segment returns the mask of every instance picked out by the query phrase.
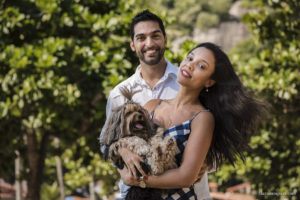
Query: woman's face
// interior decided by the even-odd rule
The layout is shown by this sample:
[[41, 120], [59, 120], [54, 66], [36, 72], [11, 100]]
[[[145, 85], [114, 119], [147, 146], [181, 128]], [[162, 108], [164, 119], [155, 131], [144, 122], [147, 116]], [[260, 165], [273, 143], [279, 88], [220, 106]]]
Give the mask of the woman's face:
[[212, 86], [215, 82], [214, 80], [210, 79], [210, 78], [213, 73], [215, 69], [215, 59], [213, 53], [208, 49], [204, 47], [200, 47], [195, 49], [190, 53], [187, 56], [181, 63], [180, 66], [178, 73], [177, 80], [182, 86], [189, 87], [192, 89], [198, 89], [202, 90], [204, 87], [208, 87]]

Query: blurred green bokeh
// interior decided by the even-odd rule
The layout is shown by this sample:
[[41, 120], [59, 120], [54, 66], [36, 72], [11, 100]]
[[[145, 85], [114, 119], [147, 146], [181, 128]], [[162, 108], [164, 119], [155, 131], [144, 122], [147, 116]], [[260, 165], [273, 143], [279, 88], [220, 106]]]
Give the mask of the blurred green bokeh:
[[[71, 194], [75, 188], [88, 185], [91, 181], [101, 180], [103, 184], [101, 196], [111, 194], [115, 191], [118, 177], [116, 170], [100, 158], [99, 151], [98, 137], [105, 120], [105, 105], [109, 92], [114, 86], [134, 73], [138, 60], [129, 47], [129, 27], [132, 17], [140, 10], [148, 7], [161, 16], [166, 23], [169, 30], [175, 30], [171, 38], [188, 34], [196, 27], [205, 29], [229, 18], [228, 10], [234, 1], [225, 0], [203, 1], [187, 0], [150, 1], [136, 0], [18, 0], [12, 1], [0, 0], [0, 147], [0, 176], [10, 181], [14, 180], [14, 159], [16, 150], [20, 152], [23, 165], [22, 178], [27, 180], [36, 189], [31, 191], [44, 199], [59, 198], [59, 189], [56, 176], [55, 157], [59, 156], [62, 161], [66, 194]], [[266, 0], [244, 0], [243, 4], [252, 10], [242, 17], [252, 33], [252, 36], [236, 46], [230, 53], [231, 60], [243, 83], [257, 96], [270, 105], [269, 115], [262, 123], [259, 129], [250, 142], [252, 149], [247, 155], [246, 163], [238, 162], [235, 167], [226, 164], [218, 171], [209, 175], [209, 179], [218, 183], [221, 191], [239, 182], [250, 181], [258, 199], [269, 199], [259, 194], [265, 192], [293, 193], [297, 195], [279, 197], [295, 199], [299, 198], [300, 178], [300, 100], [299, 96], [300, 78], [300, 18], [299, 14], [300, 6], [297, 0], [276, 1]], [[182, 59], [195, 43], [191, 41], [187, 41], [181, 45], [181, 52], [174, 53], [167, 49], [166, 56], [170, 61], [178, 65]], [[55, 144], [54, 138], [59, 139], [59, 145]]]

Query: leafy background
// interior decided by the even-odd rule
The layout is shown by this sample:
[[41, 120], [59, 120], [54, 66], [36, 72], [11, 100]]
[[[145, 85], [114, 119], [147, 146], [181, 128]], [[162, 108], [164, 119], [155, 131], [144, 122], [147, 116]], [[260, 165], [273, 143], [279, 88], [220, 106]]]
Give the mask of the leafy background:
[[[184, 41], [179, 52], [171, 52], [172, 39], [190, 34], [195, 27], [204, 30], [229, 19], [228, 8], [236, 1], [228, 0], [214, 0], [210, 1], [194, 0], [158, 0], [152, 1], [136, 0], [17, 0], [12, 1], [0, 0], [0, 147], [0, 177], [11, 183], [15, 181], [14, 166], [14, 158], [20, 153], [22, 164], [21, 180], [28, 180], [28, 199], [59, 199], [59, 192], [55, 160], [58, 156], [62, 162], [66, 195], [73, 194], [76, 188], [86, 188], [90, 182], [101, 182], [102, 187], [97, 196], [102, 197], [112, 194], [117, 189], [118, 176], [114, 168], [99, 157], [98, 137], [104, 122], [106, 99], [111, 89], [134, 72], [139, 61], [129, 47], [129, 27], [132, 17], [142, 9], [147, 8], [160, 15], [166, 24], [169, 41], [166, 57], [176, 65], [196, 43], [192, 41]], [[273, 0], [243, 0], [243, 5], [251, 10], [241, 18], [253, 35], [234, 47], [229, 53], [231, 59], [237, 72], [245, 85], [259, 97], [269, 104], [269, 115], [262, 123], [261, 127], [251, 139], [252, 150], [248, 152], [245, 164], [239, 161], [236, 166], [224, 165], [219, 171], [209, 174], [209, 180], [218, 183], [220, 192], [237, 183], [251, 181], [253, 194], [259, 199], [269, 199], [262, 192], [280, 192], [279, 198], [299, 199], [300, 175], [300, 99], [299, 95], [300, 79], [299, 65], [300, 61], [300, 3], [296, 0], [277, 1]], [[284, 194], [295, 194], [288, 196]]]

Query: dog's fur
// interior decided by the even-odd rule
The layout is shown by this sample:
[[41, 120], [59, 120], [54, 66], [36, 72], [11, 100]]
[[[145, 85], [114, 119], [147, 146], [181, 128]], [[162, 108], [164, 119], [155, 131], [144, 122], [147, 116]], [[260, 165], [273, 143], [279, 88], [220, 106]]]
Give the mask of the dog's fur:
[[[130, 89], [124, 87], [120, 89], [123, 96], [128, 99], [128, 102], [114, 109], [108, 121], [101, 143], [107, 147], [104, 153], [104, 159], [112, 161], [117, 167], [122, 169], [124, 165], [124, 162], [118, 152], [119, 147], [124, 147], [129, 149], [133, 152], [145, 159], [145, 164], [142, 165], [144, 171], [150, 175], [158, 175], [169, 169], [172, 169], [177, 167], [175, 156], [179, 151], [175, 139], [169, 136], [163, 137], [164, 132], [162, 128], [159, 128], [150, 121], [148, 112], [140, 105], [132, 101], [132, 96], [137, 92], [134, 92]], [[148, 199], [155, 200], [161, 195], [158, 189], [131, 187], [125, 199], [136, 200]]]

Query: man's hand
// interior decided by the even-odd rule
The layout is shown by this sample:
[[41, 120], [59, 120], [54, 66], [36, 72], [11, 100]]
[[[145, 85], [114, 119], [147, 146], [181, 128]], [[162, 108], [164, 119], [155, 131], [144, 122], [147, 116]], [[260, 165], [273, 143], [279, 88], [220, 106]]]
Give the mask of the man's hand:
[[[136, 168], [142, 176], [147, 176], [147, 174], [143, 171], [141, 167], [140, 162], [144, 162], [144, 160], [139, 156], [128, 149], [126, 148], [119, 148], [118, 152], [120, 156], [121, 156], [127, 167], [130, 172], [131, 176], [136, 180], [139, 180], [139, 178], [137, 175]], [[123, 170], [125, 168], [124, 166]]]
[[195, 183], [200, 181], [201, 179], [205, 173], [207, 169], [207, 166], [206, 162], [204, 162], [200, 170], [196, 180]]

